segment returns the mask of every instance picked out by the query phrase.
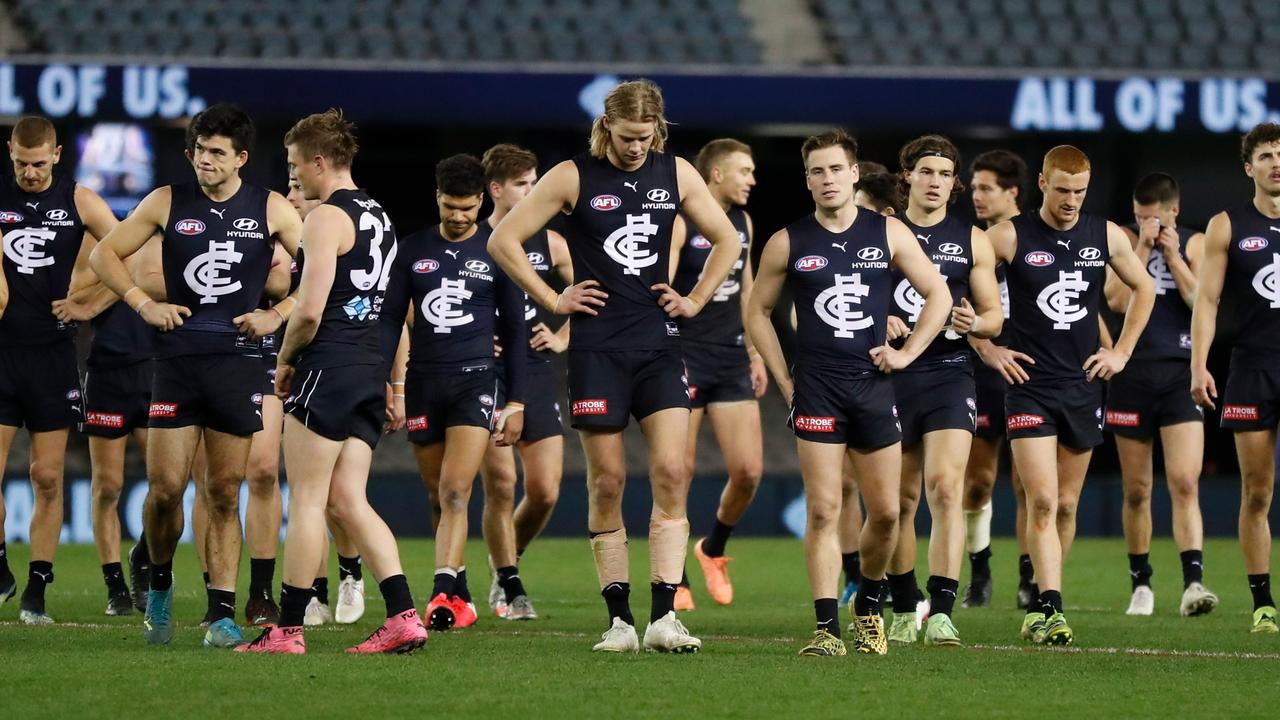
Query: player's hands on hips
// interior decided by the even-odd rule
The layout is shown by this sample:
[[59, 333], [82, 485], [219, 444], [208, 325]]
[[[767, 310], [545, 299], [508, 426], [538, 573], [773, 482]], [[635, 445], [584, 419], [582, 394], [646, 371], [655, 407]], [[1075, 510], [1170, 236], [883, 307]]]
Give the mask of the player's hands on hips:
[[1096, 378], [1108, 380], [1122, 371], [1127, 363], [1129, 356], [1113, 349], [1105, 348], [1100, 348], [1098, 352], [1086, 359], [1082, 369], [1087, 373], [1086, 380], [1091, 381]]
[[543, 323], [537, 323], [533, 328], [533, 333], [530, 339], [530, 345], [534, 350], [539, 351], [549, 350], [558, 354], [564, 352], [567, 347], [567, 343], [558, 336]]
[[911, 330], [901, 318], [893, 315], [889, 315], [887, 320], [886, 329], [886, 341], [894, 341], [906, 337], [911, 334]]
[[406, 422], [405, 400], [403, 393], [395, 393], [395, 387], [389, 383], [386, 386], [386, 421], [384, 425], [384, 432], [390, 434], [398, 431], [404, 427]]
[[1216, 409], [1214, 401], [1218, 396], [1215, 380], [1207, 369], [1198, 369], [1192, 368], [1191, 393], [1193, 399], [1199, 406], [1206, 407], [1211, 410]]
[[275, 381], [274, 394], [283, 401], [287, 399], [291, 392], [291, 388], [295, 371], [295, 366], [278, 361], [276, 372]]
[[958, 335], [964, 335], [979, 329], [982, 320], [967, 298], [962, 298], [959, 306], [953, 307], [952, 311], [950, 328]]
[[501, 340], [499, 336], [495, 335], [493, 337], [494, 342], [495, 354], [494, 353], [495, 358], [501, 358], [503, 353], [503, 348], [501, 344]]
[[1029, 380], [1029, 375], [1021, 363], [1034, 365], [1036, 360], [1021, 352], [997, 345], [989, 345], [990, 349], [978, 353], [981, 360], [989, 367], [999, 372], [1007, 384], [1020, 384]]
[[277, 312], [270, 309], [260, 309], [235, 317], [233, 321], [239, 331], [252, 339], [258, 339], [276, 333], [283, 324], [283, 317]]
[[665, 283], [654, 284], [650, 289], [660, 293], [658, 303], [670, 318], [688, 318], [697, 315], [702, 308], [697, 303], [675, 291], [671, 286]]
[[758, 356], [750, 361], [750, 374], [752, 389], [757, 399], [763, 397], [768, 387], [768, 374], [762, 358]]
[[170, 331], [183, 325], [183, 318], [191, 316], [191, 312], [187, 307], [159, 301], [147, 301], [142, 304], [137, 311], [140, 317], [149, 325], [165, 332]]
[[497, 424], [493, 431], [492, 436], [497, 446], [502, 447], [512, 446], [517, 443], [523, 430], [524, 414], [524, 405], [520, 403], [508, 403], [499, 414]]
[[594, 280], [586, 280], [579, 283], [567, 286], [557, 297], [555, 305], [552, 309], [554, 314], [563, 315], [571, 315], [575, 313], [582, 313], [590, 315], [598, 315], [596, 307], [603, 307], [609, 295], [599, 288], [599, 282]]
[[87, 306], [65, 298], [53, 301], [52, 306], [52, 313], [58, 320], [64, 323], [77, 322], [83, 322], [92, 319]]
[[915, 359], [903, 351], [893, 348], [887, 344], [872, 349], [869, 354], [878, 370], [887, 374], [904, 369]]

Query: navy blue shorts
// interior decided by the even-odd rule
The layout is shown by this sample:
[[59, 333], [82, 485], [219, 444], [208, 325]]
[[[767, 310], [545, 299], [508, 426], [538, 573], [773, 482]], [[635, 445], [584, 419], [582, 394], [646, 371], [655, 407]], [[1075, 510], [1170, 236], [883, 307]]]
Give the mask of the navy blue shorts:
[[1187, 422], [1203, 422], [1203, 412], [1190, 395], [1190, 366], [1188, 360], [1131, 360], [1122, 372], [1108, 383], [1105, 414], [1105, 429], [1117, 436], [1138, 439], [1153, 439], [1158, 433], [1160, 428]]
[[690, 409], [688, 384], [681, 352], [677, 350], [631, 351], [590, 351], [570, 349], [568, 359], [571, 426], [582, 429], [620, 429], [626, 426], [630, 416], [639, 421], [658, 411], [673, 408]]
[[1008, 438], [1013, 439], [1057, 436], [1061, 445], [1079, 450], [1090, 449], [1101, 444], [1103, 440], [1103, 381], [1087, 382], [1082, 378], [1065, 380], [1030, 380], [1025, 383], [1009, 386], [1006, 396], [1006, 418]]
[[153, 361], [148, 360], [123, 366], [92, 368], [85, 374], [84, 389], [85, 416], [79, 430], [87, 435], [112, 439], [126, 437], [132, 430], [148, 426], [150, 404], [154, 372]]
[[250, 436], [263, 428], [261, 413], [262, 387], [262, 361], [260, 357], [228, 354], [182, 356], [155, 360], [148, 427], [166, 429], [197, 426], [236, 436]]
[[0, 426], [25, 427], [31, 432], [47, 432], [75, 427], [83, 418], [80, 378], [76, 362], [75, 346], [69, 341], [50, 344], [0, 349]]
[[428, 445], [444, 441], [447, 426], [472, 426], [492, 430], [495, 420], [495, 410], [501, 408], [503, 401], [501, 384], [495, 368], [487, 367], [465, 372], [424, 372], [411, 369], [406, 378], [406, 425], [410, 441], [419, 445]]
[[890, 376], [877, 372], [861, 372], [827, 368], [797, 367], [793, 374], [795, 390], [788, 424], [798, 438], [816, 442], [842, 444], [861, 450], [874, 450], [902, 440], [902, 429], [898, 418], [893, 381]]
[[926, 433], [947, 429], [959, 429], [973, 433], [976, 428], [976, 404], [973, 372], [969, 363], [956, 364], [937, 363], [926, 369], [893, 373], [892, 377], [902, 431], [903, 447], [911, 448], [919, 444]]
[[304, 365], [296, 368], [289, 397], [284, 401], [284, 411], [301, 422], [309, 429], [327, 439], [342, 442], [356, 437], [375, 449], [382, 435], [386, 414], [386, 369], [380, 365], [346, 365], [323, 368], [308, 368]]
[[745, 348], [719, 346], [687, 342], [683, 345], [683, 355], [687, 373], [691, 406], [695, 408], [704, 408], [709, 404], [747, 401], [757, 399], [752, 387], [750, 362]]
[[1234, 431], [1248, 431], [1274, 429], [1280, 420], [1280, 371], [1271, 369], [1240, 367], [1233, 364], [1221, 397], [1221, 427]]
[[560, 384], [554, 367], [549, 363], [531, 362], [528, 367], [524, 425], [520, 439], [525, 442], [534, 442], [551, 437], [564, 436], [564, 428], [559, 397]]
[[1008, 383], [999, 372], [989, 367], [979, 359], [975, 357], [973, 364], [974, 374], [976, 415], [975, 422], [975, 436], [992, 440], [1001, 438], [1006, 434], [1005, 419], [1005, 399]]

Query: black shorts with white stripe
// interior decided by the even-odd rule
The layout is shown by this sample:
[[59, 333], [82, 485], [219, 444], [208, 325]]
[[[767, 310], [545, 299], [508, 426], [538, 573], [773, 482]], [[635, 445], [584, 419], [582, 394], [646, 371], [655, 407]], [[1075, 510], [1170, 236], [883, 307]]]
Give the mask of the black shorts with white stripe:
[[298, 367], [294, 375], [290, 396], [285, 399], [284, 410], [314, 432], [330, 440], [343, 441], [356, 437], [375, 449], [383, 431], [386, 403], [386, 369], [379, 365], [367, 364], [319, 368]]

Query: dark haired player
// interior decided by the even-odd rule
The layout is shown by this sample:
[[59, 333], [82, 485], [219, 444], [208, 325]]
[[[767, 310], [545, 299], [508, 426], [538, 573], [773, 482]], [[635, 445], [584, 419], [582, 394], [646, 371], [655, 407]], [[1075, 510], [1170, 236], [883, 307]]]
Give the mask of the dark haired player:
[[[945, 322], [951, 303], [947, 286], [908, 229], [899, 221], [860, 209], [852, 202], [857, 175], [857, 143], [841, 130], [808, 137], [801, 148], [807, 184], [816, 205], [815, 212], [773, 235], [766, 245], [749, 306], [748, 329], [791, 410], [790, 424], [796, 434], [807, 505], [805, 552], [817, 626], [813, 640], [799, 652], [806, 656], [844, 655], [837, 596], [839, 553], [837, 526], [842, 500], [841, 461], [849, 452], [867, 513], [860, 540], [863, 577], [854, 601], [855, 651], [885, 655], [888, 649], [879, 607], [898, 520], [901, 437], [890, 374], [904, 369], [924, 351]], [[891, 266], [902, 271], [925, 300], [914, 333], [899, 350], [886, 343], [886, 324], [893, 291]], [[794, 376], [787, 366], [770, 315], [785, 282], [796, 299], [798, 347]]]
[[[95, 192], [53, 172], [62, 154], [54, 126], [46, 117], [23, 116], [14, 127], [7, 145], [15, 176], [0, 182], [0, 234], [3, 238], [3, 314], [0, 318], [0, 476], [18, 429], [26, 426], [30, 439], [30, 479], [35, 500], [29, 534], [31, 549], [27, 583], [20, 598], [19, 619], [23, 624], [42, 625], [54, 622], [45, 609], [45, 587], [54, 581], [53, 565], [63, 521], [64, 459], [69, 428], [82, 420], [82, 399], [74, 343], [75, 325], [56, 316], [54, 303], [67, 297], [73, 270], [83, 268], [95, 244], [113, 230], [117, 221], [106, 204]], [[101, 548], [102, 571], [109, 588], [109, 606], [123, 613], [129, 596], [119, 562], [117, 525], [115, 548]], [[17, 580], [8, 566], [4, 537], [0, 534], [0, 604], [17, 594]], [[0, 495], [0, 527], [4, 522], [3, 499]]]
[[[157, 188], [95, 248], [90, 260], [97, 275], [150, 325], [160, 330], [149, 417], [147, 460], [149, 487], [143, 522], [151, 561], [150, 588], [144, 625], [147, 642], [165, 645], [171, 637], [172, 559], [183, 526], [182, 497], [197, 444], [203, 439], [208, 470], [204, 493], [210, 519], [206, 552], [210, 575], [207, 646], [232, 647], [244, 640], [235, 621], [235, 589], [242, 537], [238, 505], [252, 435], [262, 428], [260, 336], [274, 330], [295, 305], [291, 298], [272, 309], [256, 311], [263, 292], [277, 241], [296, 254], [301, 228], [299, 216], [282, 195], [245, 182], [239, 177], [254, 140], [254, 125], [247, 115], [233, 105], [217, 104], [196, 115], [187, 129], [187, 155], [195, 170], [195, 182]], [[133, 281], [122, 260], [137, 252], [156, 230], [165, 233], [161, 245], [166, 300], [156, 299]]]
[[[1013, 455], [1026, 491], [1028, 544], [1041, 594], [1029, 606], [1021, 628], [1023, 638], [1039, 644], [1070, 644], [1074, 637], [1062, 611], [1062, 566], [1074, 538], [1077, 504], [1093, 448], [1102, 443], [1102, 384], [1093, 380], [1106, 380], [1123, 369], [1146, 323], [1155, 296], [1148, 276], [1136, 257], [1126, 235], [1111, 222], [1080, 212], [1092, 173], [1088, 158], [1077, 148], [1064, 145], [1053, 148], [1045, 156], [1038, 184], [1044, 196], [1038, 213], [1018, 216], [987, 231], [999, 259], [1006, 264], [1010, 303], [1010, 346], [1035, 360], [1025, 368], [1029, 380], [1009, 387], [1006, 396], [1006, 422]], [[1123, 330], [1113, 349], [1102, 346], [1097, 315], [1101, 306], [1107, 264], [1133, 292]]]
[[[1179, 611], [1184, 617], [1212, 612], [1219, 599], [1203, 585], [1203, 528], [1199, 502], [1199, 480], [1204, 448], [1203, 412], [1190, 396], [1191, 316], [1197, 290], [1196, 272], [1203, 254], [1204, 234], [1177, 225], [1180, 202], [1177, 180], [1161, 172], [1141, 178], [1132, 194], [1136, 226], [1124, 228], [1154, 284], [1155, 302], [1150, 319], [1125, 370], [1110, 381], [1106, 400], [1105, 427], [1114, 434], [1124, 482], [1123, 524], [1133, 588], [1128, 615], [1152, 615], [1156, 598], [1150, 584], [1151, 497], [1153, 481], [1152, 460], [1155, 439], [1158, 434], [1164, 453], [1164, 467], [1173, 507], [1173, 531], [1182, 562], [1184, 589]], [[1131, 294], [1114, 276], [1109, 274], [1106, 287], [1108, 304], [1115, 312], [1123, 312]]]
[[1207, 226], [1192, 320], [1191, 391], [1197, 404], [1212, 409], [1218, 396], [1215, 380], [1207, 369], [1208, 352], [1214, 338], [1219, 300], [1225, 292], [1234, 301], [1241, 331], [1232, 349], [1230, 371], [1222, 398], [1221, 426], [1233, 431], [1243, 484], [1239, 517], [1239, 534], [1253, 602], [1252, 633], [1280, 633], [1270, 582], [1271, 533], [1268, 518], [1275, 481], [1276, 428], [1280, 418], [1280, 374], [1275, 364], [1280, 352], [1280, 123], [1261, 123], [1242, 139], [1241, 155], [1244, 171], [1255, 184], [1252, 200], [1215, 215]]

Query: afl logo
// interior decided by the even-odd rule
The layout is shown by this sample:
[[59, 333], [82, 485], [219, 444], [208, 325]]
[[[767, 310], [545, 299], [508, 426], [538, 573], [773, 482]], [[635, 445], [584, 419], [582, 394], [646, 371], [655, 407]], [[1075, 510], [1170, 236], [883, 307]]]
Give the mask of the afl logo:
[[535, 252], [528, 252], [527, 257], [529, 263], [536, 266], [545, 263], [545, 258], [541, 253]]
[[257, 229], [259, 225], [257, 221], [251, 218], [238, 218], [233, 223], [233, 227], [238, 230], [245, 231], [252, 231]]
[[670, 192], [664, 189], [653, 189], [647, 192], [646, 198], [652, 202], [667, 202], [670, 198]]
[[795, 267], [797, 271], [805, 272], [816, 271], [826, 266], [829, 263], [825, 257], [813, 255], [809, 255], [801, 258], [795, 262]]
[[10, 224], [22, 222], [24, 218], [21, 214], [14, 212], [7, 212], [0, 212], [0, 223]]
[[487, 406], [491, 406], [495, 403], [493, 397], [487, 394], [482, 394], [479, 398], [480, 404]]
[[186, 219], [178, 221], [173, 228], [177, 233], [190, 236], [201, 234], [205, 231], [206, 227], [204, 223], [196, 219]]
[[439, 263], [433, 259], [422, 259], [413, 264], [412, 269], [415, 273], [424, 274], [432, 272], [439, 268]]
[[465, 268], [470, 271], [478, 273], [484, 273], [489, 271], [490, 267], [487, 263], [479, 260], [472, 259], [467, 261], [465, 264]]
[[943, 243], [938, 248], [938, 252], [947, 255], [958, 256], [963, 254], [963, 249], [959, 244], [953, 243]]
[[1084, 247], [1079, 250], [1079, 256], [1082, 260], [1091, 261], [1098, 260], [1101, 256], [1101, 250], [1095, 247]]
[[883, 252], [880, 248], [872, 247], [861, 248], [857, 253], [857, 257], [863, 261], [873, 261], [880, 260], [883, 256]]
[[621, 206], [621, 201], [619, 197], [615, 195], [598, 195], [591, 200], [590, 204], [592, 208], [598, 211], [610, 211], [616, 209]]
[[261, 405], [263, 398], [263, 393], [254, 393], [251, 397], [251, 402], [256, 405]]
[[701, 235], [696, 235], [690, 242], [691, 246], [698, 249], [707, 249], [711, 247], [711, 242]]
[[1262, 237], [1254, 236], [1243, 239], [1238, 243], [1241, 250], [1252, 252], [1263, 250], [1268, 247], [1268, 240]]
[[1051, 253], [1044, 251], [1034, 251], [1027, 254], [1024, 259], [1027, 264], [1036, 267], [1045, 267], [1051, 265], [1055, 259]]
[[46, 214], [46, 219], [53, 221], [60, 221], [66, 219], [68, 215], [67, 211], [63, 209], [51, 209]]

